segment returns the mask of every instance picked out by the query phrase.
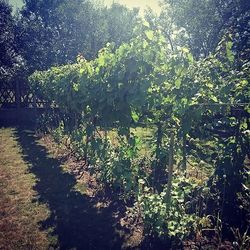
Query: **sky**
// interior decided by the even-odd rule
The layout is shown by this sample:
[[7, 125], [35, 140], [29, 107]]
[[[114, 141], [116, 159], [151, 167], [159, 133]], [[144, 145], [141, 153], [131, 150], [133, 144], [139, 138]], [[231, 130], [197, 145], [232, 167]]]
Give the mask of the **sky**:
[[9, 3], [15, 8], [13, 9], [19, 8], [23, 5], [23, 1], [21, 0], [9, 0]]
[[104, 4], [105, 3], [108, 5], [113, 4], [111, 3], [116, 2], [127, 6], [128, 8], [139, 7], [142, 12], [148, 5], [154, 12], [158, 13], [160, 12], [160, 8], [158, 2], [158, 0], [104, 0]]
[[[158, 13], [160, 12], [160, 8], [158, 4], [158, 0], [104, 0], [100, 1], [102, 2], [108, 6], [114, 2], [116, 2], [125, 5], [129, 8], [138, 7], [140, 8], [141, 13], [143, 13], [143, 10], [148, 6], [152, 8], [154, 12]], [[9, 0], [10, 4], [15, 8], [13, 9], [20, 8], [22, 5], [22, 0]]]

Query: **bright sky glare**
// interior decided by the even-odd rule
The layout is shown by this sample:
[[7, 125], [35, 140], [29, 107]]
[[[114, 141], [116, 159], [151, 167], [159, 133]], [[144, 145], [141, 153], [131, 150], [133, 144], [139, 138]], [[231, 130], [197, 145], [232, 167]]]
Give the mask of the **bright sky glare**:
[[9, 0], [9, 2], [14, 8], [15, 9], [22, 7], [23, 3], [23, 1], [21, 0]]
[[159, 14], [160, 13], [160, 9], [159, 2], [158, 0], [104, 0], [102, 1], [108, 5], [113, 4], [111, 3], [116, 2], [125, 5], [129, 8], [137, 7], [141, 9], [140, 10], [141, 12], [148, 7], [149, 7], [155, 12]]

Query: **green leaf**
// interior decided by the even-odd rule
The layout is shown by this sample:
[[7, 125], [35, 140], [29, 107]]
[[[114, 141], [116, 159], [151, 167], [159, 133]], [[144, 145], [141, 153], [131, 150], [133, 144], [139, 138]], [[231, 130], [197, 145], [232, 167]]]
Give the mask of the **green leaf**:
[[148, 42], [146, 41], [147, 40], [143, 41], [143, 47], [144, 49], [148, 46]]
[[232, 64], [234, 60], [234, 55], [232, 51], [233, 43], [234, 42], [231, 41], [227, 42], [226, 47], [226, 54], [228, 59]]
[[100, 66], [104, 66], [105, 64], [105, 58], [102, 56], [98, 58], [98, 61]]
[[189, 53], [189, 49], [185, 47], [183, 47], [182, 50], [184, 53]]
[[133, 120], [136, 122], [138, 122], [139, 118], [139, 115], [134, 111], [132, 111], [131, 115]]
[[211, 100], [215, 102], [218, 102], [218, 100], [216, 96], [211, 96]]
[[193, 63], [194, 59], [192, 54], [190, 53], [189, 52], [187, 56], [189, 61], [189, 62]]
[[155, 33], [151, 30], [147, 30], [149, 31], [145, 31], [145, 33], [147, 37], [149, 40], [153, 40], [154, 34]]
[[175, 85], [176, 89], [179, 89], [181, 85], [181, 81], [182, 83], [181, 78], [179, 78], [175, 81]]
[[146, 21], [144, 21], [143, 24], [144, 26], [149, 28], [150, 26], [150, 24]]

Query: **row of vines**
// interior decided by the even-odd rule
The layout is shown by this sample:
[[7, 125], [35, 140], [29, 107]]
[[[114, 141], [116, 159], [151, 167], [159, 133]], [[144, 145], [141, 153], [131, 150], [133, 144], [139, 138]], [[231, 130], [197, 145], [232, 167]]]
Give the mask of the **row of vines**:
[[[212, 230], [221, 239], [237, 229], [243, 236], [249, 222], [249, 170], [246, 166], [249, 159], [249, 115], [250, 111], [249, 98], [249, 65], [245, 63], [238, 64], [233, 51], [232, 37], [226, 34], [215, 53], [206, 58], [195, 60], [187, 48], [178, 48], [174, 52], [159, 30], [151, 30], [147, 22], [138, 27], [139, 36], [115, 50], [113, 44], [109, 44], [99, 52], [96, 59], [88, 61], [81, 54], [77, 59], [77, 63], [53, 68], [44, 72], [35, 72], [30, 78], [30, 85], [38, 97], [48, 101], [57, 110], [52, 118], [57, 127], [53, 133], [60, 141], [66, 134], [70, 140], [70, 146], [80, 158], [84, 158], [95, 171], [102, 182], [112, 187], [125, 199], [132, 199], [134, 206], [127, 211], [133, 216], [140, 216], [144, 223], [145, 233], [182, 239], [194, 232], [202, 234], [207, 230]], [[51, 125], [47, 116], [45, 122]]]

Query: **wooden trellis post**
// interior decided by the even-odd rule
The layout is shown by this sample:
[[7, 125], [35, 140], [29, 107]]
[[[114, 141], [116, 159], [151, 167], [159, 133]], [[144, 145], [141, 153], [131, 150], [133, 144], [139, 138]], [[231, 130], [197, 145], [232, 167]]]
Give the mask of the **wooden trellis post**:
[[174, 133], [175, 132], [171, 131], [170, 138], [170, 142], [169, 155], [168, 172], [168, 177], [167, 188], [166, 201], [168, 208], [170, 205], [171, 199], [172, 181], [173, 173], [173, 169], [174, 151]]

